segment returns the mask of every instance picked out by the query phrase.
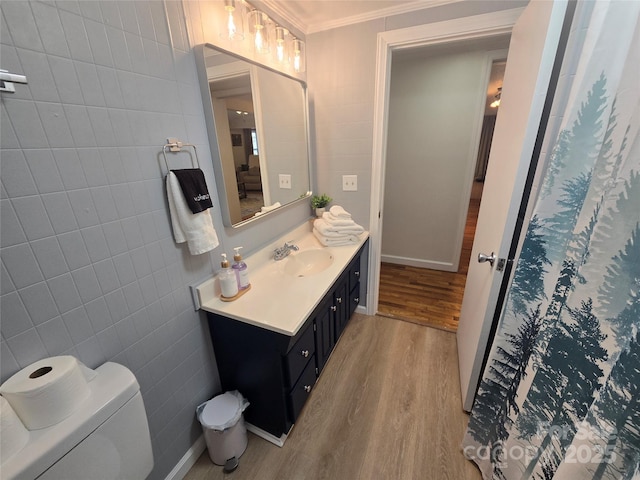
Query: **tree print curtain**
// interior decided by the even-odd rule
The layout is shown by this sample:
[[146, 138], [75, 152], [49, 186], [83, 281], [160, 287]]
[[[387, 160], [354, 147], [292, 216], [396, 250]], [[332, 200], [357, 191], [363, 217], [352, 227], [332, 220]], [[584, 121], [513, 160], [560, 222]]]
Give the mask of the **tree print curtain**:
[[497, 332], [472, 411], [463, 446], [464, 453], [478, 464], [485, 479], [640, 479], [640, 135], [640, 30], [639, 23], [640, 1], [578, 2], [547, 133], [544, 173]]

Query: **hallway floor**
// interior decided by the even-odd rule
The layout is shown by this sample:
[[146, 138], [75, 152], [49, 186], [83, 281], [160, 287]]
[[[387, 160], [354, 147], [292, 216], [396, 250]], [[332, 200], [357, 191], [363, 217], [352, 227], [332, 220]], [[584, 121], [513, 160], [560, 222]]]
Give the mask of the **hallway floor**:
[[468, 419], [461, 407], [455, 334], [383, 317], [354, 314], [325, 368], [284, 447], [280, 448], [250, 433], [249, 443], [236, 471], [228, 475], [211, 462], [206, 450], [186, 476], [186, 480], [212, 480], [230, 478], [237, 480], [317, 480], [321, 479], [352, 480], [442, 479], [479, 480], [481, 476], [475, 465], [463, 458], [460, 447]]
[[457, 272], [450, 272], [386, 263], [381, 263], [378, 310], [378, 314], [452, 332], [457, 331], [459, 318], [478, 215], [483, 184], [479, 182], [474, 182], [468, 210], [467, 219], [460, 261], [460, 266]]

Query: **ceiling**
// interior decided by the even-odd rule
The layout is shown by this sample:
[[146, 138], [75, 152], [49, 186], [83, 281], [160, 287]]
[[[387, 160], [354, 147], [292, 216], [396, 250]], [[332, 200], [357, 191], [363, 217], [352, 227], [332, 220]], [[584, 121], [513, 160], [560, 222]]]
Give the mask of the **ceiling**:
[[306, 34], [313, 33], [355, 23], [397, 14], [409, 12], [451, 2], [456, 0], [263, 0], [251, 3], [261, 3], [280, 16], [294, 27]]

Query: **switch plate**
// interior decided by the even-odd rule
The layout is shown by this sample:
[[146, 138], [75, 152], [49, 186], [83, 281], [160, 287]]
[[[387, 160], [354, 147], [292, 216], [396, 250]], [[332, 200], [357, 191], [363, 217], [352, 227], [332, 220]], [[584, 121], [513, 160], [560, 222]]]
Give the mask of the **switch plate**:
[[279, 187], [282, 189], [290, 189], [292, 188], [291, 183], [291, 175], [287, 174], [279, 174]]
[[343, 175], [342, 180], [343, 187], [343, 191], [356, 191], [358, 190], [357, 185], [357, 175]]

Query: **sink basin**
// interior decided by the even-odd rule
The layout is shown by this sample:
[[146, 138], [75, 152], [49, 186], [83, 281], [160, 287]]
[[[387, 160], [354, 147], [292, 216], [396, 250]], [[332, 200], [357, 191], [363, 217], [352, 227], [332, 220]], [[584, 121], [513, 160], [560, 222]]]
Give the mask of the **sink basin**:
[[328, 251], [316, 249], [292, 253], [287, 259], [284, 269], [284, 273], [298, 277], [304, 277], [313, 275], [321, 272], [325, 270], [333, 263], [334, 257]]

